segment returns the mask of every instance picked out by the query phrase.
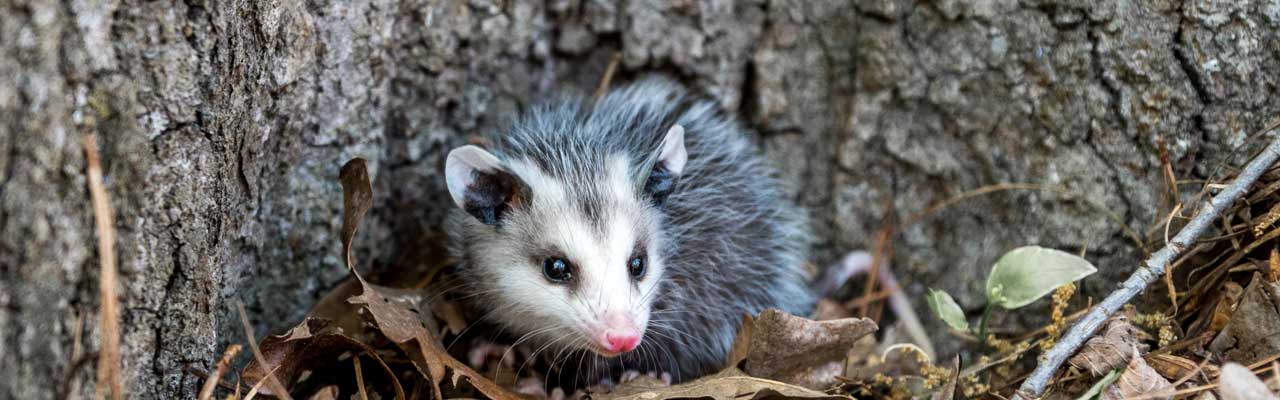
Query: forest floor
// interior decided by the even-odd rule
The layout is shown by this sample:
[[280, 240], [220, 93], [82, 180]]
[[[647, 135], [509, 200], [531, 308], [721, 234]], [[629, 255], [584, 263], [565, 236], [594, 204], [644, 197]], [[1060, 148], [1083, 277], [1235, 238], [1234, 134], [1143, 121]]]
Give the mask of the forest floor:
[[[355, 159], [343, 166], [344, 216], [340, 239], [350, 278], [318, 302], [294, 329], [259, 340], [240, 305], [251, 361], [234, 374], [231, 362], [244, 347], [232, 344], [213, 369], [189, 368], [206, 382], [198, 398], [250, 399], [256, 396], [317, 399], [520, 398], [847, 398], [1069, 398], [1137, 399], [1178, 397], [1273, 400], [1280, 387], [1280, 227], [1280, 171], [1273, 162], [1280, 145], [1272, 144], [1249, 167], [1214, 166], [1211, 180], [1178, 180], [1165, 160], [1166, 198], [1160, 222], [1129, 236], [1148, 258], [1134, 285], [1122, 285], [1107, 299], [1077, 296], [1075, 282], [1096, 271], [1087, 256], [1033, 247], [1012, 250], [993, 266], [987, 285], [988, 309], [977, 319], [966, 316], [946, 293], [932, 290], [925, 302], [933, 314], [917, 316], [890, 269], [893, 231], [965, 199], [1006, 190], [1054, 190], [1050, 188], [997, 185], [967, 192], [899, 222], [887, 217], [872, 251], [852, 254], [826, 278], [830, 293], [854, 293], [846, 298], [822, 298], [811, 319], [769, 310], [745, 320], [722, 372], [673, 386], [668, 375], [628, 373], [619, 384], [604, 382], [570, 393], [547, 384], [544, 361], [526, 346], [487, 342], [468, 332], [476, 318], [451, 297], [428, 294], [423, 288], [446, 286], [452, 262], [435, 242], [404, 258], [414, 265], [398, 275], [378, 275], [376, 285], [361, 275], [351, 250], [361, 220], [371, 205], [372, 191], [363, 159]], [[942, 318], [951, 329], [946, 338], [963, 343], [964, 355], [938, 360], [920, 318]], [[1046, 295], [1050, 317], [1045, 325], [1020, 331], [987, 325], [990, 314], [1044, 312]], [[104, 191], [92, 187], [102, 252], [110, 254], [113, 235]], [[118, 326], [105, 317], [100, 366], [119, 362]], [[117, 368], [100, 368], [98, 390], [120, 393]], [[114, 279], [114, 260], [104, 259], [102, 280]], [[86, 142], [91, 176], [97, 164], [92, 142]], [[1183, 187], [1201, 188], [1189, 198], [1180, 194]], [[103, 315], [114, 315], [115, 303], [106, 301]], [[880, 324], [893, 328], [875, 334]], [[104, 288], [103, 299], [115, 297]]]

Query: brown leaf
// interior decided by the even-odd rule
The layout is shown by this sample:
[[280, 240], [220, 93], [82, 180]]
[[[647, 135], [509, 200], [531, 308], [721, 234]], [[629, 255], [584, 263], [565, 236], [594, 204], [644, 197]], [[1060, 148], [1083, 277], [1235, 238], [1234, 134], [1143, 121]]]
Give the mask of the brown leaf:
[[728, 360], [726, 368], [738, 368], [742, 362], [747, 358], [750, 348], [753, 331], [755, 322], [751, 315], [743, 313], [742, 323], [737, 333], [729, 354], [726, 358]]
[[429, 379], [434, 398], [438, 400], [444, 398], [439, 386], [452, 368], [455, 378], [453, 382], [456, 386], [458, 375], [464, 376], [471, 385], [486, 396], [495, 399], [518, 399], [522, 397], [495, 384], [448, 354], [434, 336], [434, 320], [423, 312], [421, 292], [383, 287], [368, 283], [360, 275], [351, 254], [351, 244], [360, 221], [371, 205], [372, 192], [364, 160], [356, 158], [343, 165], [340, 176], [344, 191], [344, 218], [342, 235], [343, 251], [349, 270], [360, 283], [361, 294], [347, 300], [352, 304], [362, 305], [369, 317], [382, 334], [402, 348], [411, 358], [419, 372]]
[[817, 321], [791, 315], [776, 309], [767, 309], [754, 319], [749, 349], [744, 370], [748, 375], [798, 384], [804, 383], [809, 387], [824, 387], [834, 380], [834, 376], [826, 377], [828, 364], [843, 361], [849, 349], [853, 347], [857, 340], [876, 331], [877, 325], [867, 318]]
[[[522, 397], [499, 386], [448, 354], [433, 335], [433, 330], [423, 317], [418, 305], [408, 299], [410, 292], [364, 283], [364, 290], [361, 295], [350, 299], [353, 304], [362, 304], [368, 312], [374, 323], [383, 334], [402, 348], [409, 355], [420, 372], [429, 379], [437, 399], [441, 398], [439, 385], [448, 375], [449, 370], [453, 370], [456, 384], [458, 376], [464, 377], [471, 385], [489, 398], [498, 399], [517, 399]], [[385, 294], [385, 293], [398, 294], [399, 299]]]
[[1210, 344], [1210, 349], [1222, 355], [1226, 360], [1244, 363], [1252, 363], [1274, 354], [1280, 353], [1280, 311], [1280, 285], [1268, 282], [1261, 274], [1255, 273], [1251, 282], [1246, 289], [1230, 321]]
[[1210, 377], [1214, 377], [1218, 375], [1218, 370], [1216, 366], [1207, 364], [1202, 367], [1197, 363], [1191, 360], [1178, 356], [1167, 354], [1153, 354], [1149, 353], [1143, 357], [1147, 363], [1164, 377], [1171, 381], [1176, 381], [1195, 373], [1201, 372]]
[[1223, 400], [1274, 400], [1278, 398], [1269, 390], [1266, 384], [1247, 368], [1237, 363], [1229, 363], [1223, 366], [1219, 387], [1219, 393]]
[[344, 210], [341, 236], [344, 259], [349, 270], [355, 268], [351, 253], [352, 242], [360, 222], [371, 206], [372, 200], [372, 188], [367, 172], [366, 160], [359, 158], [354, 158], [346, 163], [340, 170], [340, 180], [343, 187], [343, 200]]
[[719, 373], [679, 385], [660, 387], [649, 385], [637, 387], [622, 386], [611, 393], [593, 396], [592, 398], [624, 400], [641, 400], [675, 398], [703, 398], [733, 400], [752, 399], [851, 399], [851, 397], [832, 395], [826, 393], [784, 383], [745, 375], [739, 370], [731, 368]]
[[1231, 281], [1227, 281], [1222, 284], [1221, 291], [1218, 300], [1213, 309], [1210, 319], [1210, 330], [1213, 332], [1219, 332], [1223, 330], [1230, 321], [1235, 311], [1237, 305], [1244, 292], [1243, 288], [1237, 283]]
[[1134, 348], [1127, 367], [1118, 380], [1104, 391], [1100, 397], [1103, 400], [1116, 400], [1132, 398], [1140, 395], [1155, 398], [1172, 397], [1175, 392], [1173, 385], [1147, 364], [1138, 354], [1138, 350]]
[[[326, 364], [339, 362], [340, 356], [345, 353], [365, 354], [377, 362], [391, 383], [398, 399], [405, 399], [405, 394], [394, 373], [373, 348], [352, 338], [338, 332], [324, 319], [309, 318], [285, 334], [265, 337], [259, 346], [262, 353], [265, 365], [260, 365], [256, 359], [250, 360], [240, 375], [244, 381], [250, 383], [256, 382], [266, 377], [267, 371], [273, 371], [286, 390], [292, 390], [294, 382], [304, 370], [314, 370]], [[264, 389], [263, 393], [268, 394], [269, 390]]]
[[1130, 323], [1127, 317], [1122, 315], [1111, 318], [1101, 335], [1096, 336], [1087, 341], [1077, 355], [1068, 360], [1072, 366], [1090, 371], [1095, 376], [1102, 376], [1115, 369], [1124, 367], [1129, 362], [1132, 355], [1146, 352], [1147, 346], [1141, 343], [1140, 339], [1144, 334], [1141, 330]]

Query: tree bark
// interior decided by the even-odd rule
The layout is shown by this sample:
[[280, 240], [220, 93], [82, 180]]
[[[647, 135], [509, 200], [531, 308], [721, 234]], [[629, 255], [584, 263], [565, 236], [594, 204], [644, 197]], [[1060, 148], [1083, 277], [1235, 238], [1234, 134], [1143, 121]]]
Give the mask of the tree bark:
[[[1058, 1], [1036, 0], [714, 1], [278, 0], [153, 2], [76, 0], [56, 2], [10, 0], [0, 3], [0, 249], [0, 398], [50, 398], [68, 376], [79, 326], [85, 353], [97, 350], [97, 257], [81, 136], [99, 134], [106, 182], [118, 227], [125, 386], [135, 398], [191, 398], [201, 385], [188, 366], [210, 369], [226, 344], [243, 342], [231, 304], [244, 300], [261, 336], [298, 322], [310, 304], [345, 276], [335, 234], [340, 223], [339, 165], [353, 156], [368, 158], [376, 192], [374, 210], [361, 233], [360, 258], [384, 269], [434, 233], [450, 204], [440, 174], [445, 153], [475, 133], [496, 130], [522, 107], [568, 89], [591, 93], [615, 53], [622, 62], [615, 84], [653, 71], [673, 76], [717, 100], [748, 123], [765, 153], [780, 167], [797, 202], [809, 211], [819, 238], [813, 259], [824, 264], [846, 250], [868, 248], [888, 209], [903, 217], [969, 189], [1002, 182], [1040, 183], [1080, 193], [1073, 201], [1047, 191], [1001, 193], [968, 200], [897, 233], [893, 268], [912, 294], [931, 286], [949, 291], [971, 312], [982, 308], [981, 287], [990, 264], [1006, 250], [1028, 243], [1087, 252], [1100, 267], [1136, 265], [1143, 254], [1122, 234], [1124, 227], [1145, 231], [1168, 211], [1159, 153], [1163, 142], [1178, 179], [1206, 178], [1222, 162], [1238, 164], [1262, 144], [1246, 137], [1280, 115], [1280, 6], [1273, 1]], [[71, 376], [92, 391], [92, 362]], [[1117, 268], [1102, 275], [1125, 276], [1129, 269]]]

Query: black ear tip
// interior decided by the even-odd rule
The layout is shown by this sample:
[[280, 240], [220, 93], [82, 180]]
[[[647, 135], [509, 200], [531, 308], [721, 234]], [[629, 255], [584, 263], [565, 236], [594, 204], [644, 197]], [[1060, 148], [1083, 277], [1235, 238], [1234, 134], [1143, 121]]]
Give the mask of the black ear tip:
[[650, 197], [656, 206], [662, 206], [665, 202], [667, 198], [674, 190], [677, 176], [662, 164], [655, 165], [648, 178], [645, 185], [645, 191]]
[[524, 199], [529, 195], [523, 183], [519, 178], [512, 174], [501, 170], [497, 170], [486, 173], [476, 173], [475, 178], [467, 190], [463, 200], [463, 209], [483, 223], [490, 225], [497, 225], [508, 213], [512, 207], [524, 203]]

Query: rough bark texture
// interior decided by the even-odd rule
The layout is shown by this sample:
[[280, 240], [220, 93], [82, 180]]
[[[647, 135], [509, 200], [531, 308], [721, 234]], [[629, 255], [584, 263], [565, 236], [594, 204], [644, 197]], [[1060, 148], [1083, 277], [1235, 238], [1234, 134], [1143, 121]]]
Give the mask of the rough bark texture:
[[[519, 107], [562, 90], [593, 90], [613, 54], [621, 55], [620, 80], [651, 71], [665, 72], [718, 99], [756, 128], [762, 149], [780, 166], [822, 240], [813, 258], [823, 264], [848, 249], [867, 248], [889, 205], [902, 217], [968, 189], [1005, 181], [1064, 186], [1121, 217], [1116, 221], [1086, 203], [1043, 192], [1004, 193], [970, 200], [905, 229], [895, 241], [895, 270], [913, 294], [931, 285], [954, 293], [964, 308], [978, 309], [985, 270], [1004, 250], [1030, 243], [1072, 250], [1085, 246], [1106, 275], [1124, 276], [1141, 255], [1120, 231], [1150, 227], [1162, 202], [1157, 142], [1167, 142], [1175, 173], [1182, 178], [1205, 177], [1219, 161], [1246, 156], [1253, 147], [1231, 150], [1280, 113], [1280, 4], [1275, 1], [1017, 1], [983, 0], [768, 1], [554, 0], [543, 2], [392, 0], [272, 0], [163, 2], [74, 0], [60, 1], [0, 1], [0, 398], [50, 399], [69, 368], [77, 317], [83, 314], [85, 351], [96, 350], [97, 261], [80, 138], [86, 132], [98, 132], [120, 239], [126, 388], [137, 398], [191, 398], [199, 382], [184, 366], [211, 367], [225, 343], [244, 341], [230, 305], [245, 300], [260, 332], [277, 331], [300, 319], [310, 303], [343, 276], [336, 237], [340, 212], [339, 165], [353, 156], [367, 157], [376, 183], [375, 215], [364, 225], [362, 256], [384, 265], [434, 231], [449, 204], [440, 173], [446, 151], [479, 131], [494, 129]], [[90, 389], [91, 365], [76, 375]]]

